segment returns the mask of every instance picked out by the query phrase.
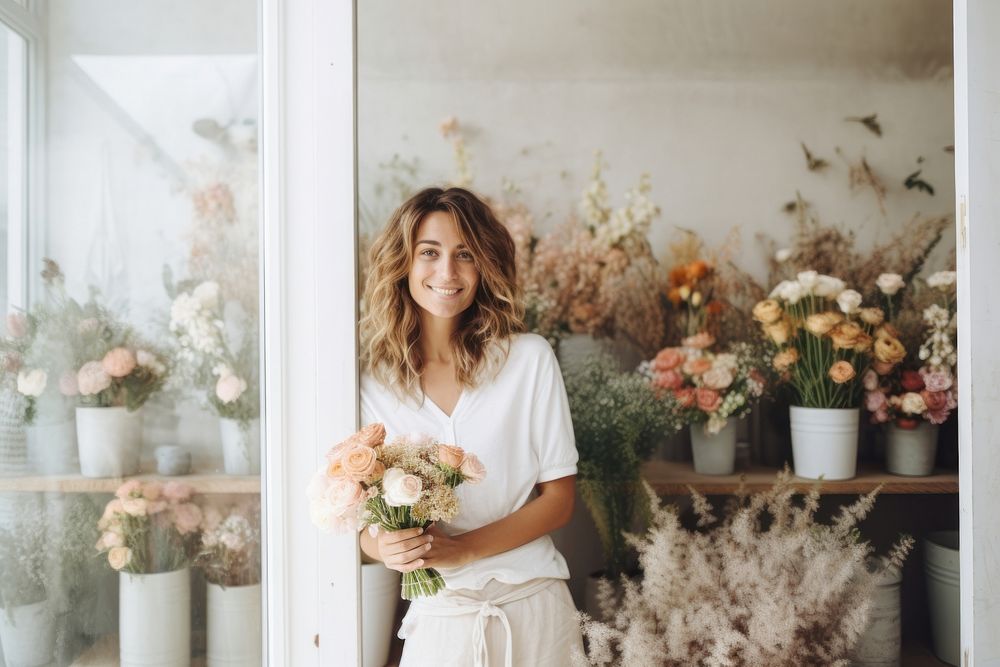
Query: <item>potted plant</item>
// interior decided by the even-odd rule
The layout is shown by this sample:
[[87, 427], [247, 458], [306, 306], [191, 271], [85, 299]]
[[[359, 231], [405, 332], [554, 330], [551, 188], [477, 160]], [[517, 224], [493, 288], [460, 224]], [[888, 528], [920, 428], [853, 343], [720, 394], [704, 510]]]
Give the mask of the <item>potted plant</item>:
[[715, 341], [711, 335], [704, 332], [683, 338], [681, 346], [663, 348], [654, 359], [641, 365], [640, 372], [647, 375], [670, 416], [670, 421], [679, 427], [689, 426], [695, 471], [701, 474], [725, 475], [733, 473], [735, 465], [736, 421], [750, 412], [754, 401], [763, 394], [764, 378], [759, 371], [758, 353], [748, 343], [733, 343], [727, 352], [717, 353], [709, 351]]
[[643, 516], [645, 506], [641, 494], [640, 465], [652, 452], [657, 440], [668, 427], [668, 414], [662, 407], [647, 379], [638, 373], [619, 371], [615, 360], [603, 355], [594, 357], [566, 375], [566, 386], [579, 456], [577, 487], [597, 529], [604, 555], [604, 570], [593, 575], [588, 583], [591, 591], [587, 596], [592, 609], [597, 578], [603, 575], [615, 579], [622, 573], [634, 574], [636, 566], [623, 532], [632, 529]]
[[204, 506], [202, 513], [200, 547], [194, 563], [203, 571], [207, 584], [207, 660], [211, 664], [239, 665], [253, 667], [261, 665], [261, 605], [260, 528], [259, 501], [247, 501], [236, 505], [221, 508], [215, 505]]
[[56, 635], [55, 610], [50, 599], [52, 582], [50, 578], [54, 570], [52, 559], [57, 550], [56, 535], [49, 527], [45, 513], [36, 506], [21, 504], [13, 519], [0, 528], [0, 642], [6, 664], [32, 667], [50, 664], [53, 660]]
[[869, 366], [885, 375], [905, 358], [906, 351], [893, 329], [883, 325], [884, 315], [880, 308], [862, 308], [862, 294], [847, 287], [841, 279], [804, 270], [793, 280], [781, 281], [767, 299], [755, 305], [752, 312], [774, 349], [773, 368], [791, 389], [790, 421], [795, 474], [805, 478], [834, 480], [852, 478], [856, 472], [859, 411], [862, 395], [861, 378]]
[[190, 562], [197, 544], [197, 531], [202, 521], [202, 511], [191, 501], [191, 488], [176, 482], [161, 483], [130, 480], [119, 487], [114, 498], [106, 506], [97, 527], [102, 531], [95, 548], [107, 556], [108, 563], [119, 574], [119, 625], [120, 655], [122, 664], [149, 664], [187, 666], [190, 662]]
[[[939, 271], [927, 279], [931, 300], [912, 299], [909, 310], [920, 313], [919, 320], [902, 312], [904, 337], [918, 351], [909, 353], [904, 362], [885, 375], [870, 370], [864, 374], [865, 406], [873, 423], [886, 425], [886, 467], [891, 474], [919, 476], [932, 474], [935, 463], [939, 425], [945, 422], [957, 405], [957, 333], [955, 305], [955, 272]], [[882, 274], [879, 287], [885, 297], [887, 310], [892, 313], [893, 302], [902, 286], [902, 278], [894, 274]], [[906, 329], [912, 329], [914, 333], [906, 337]]]
[[176, 340], [178, 369], [177, 382], [203, 390], [203, 403], [219, 416], [224, 468], [227, 474], [258, 474], [260, 470], [260, 408], [258, 378], [259, 354], [257, 322], [244, 312], [237, 301], [224, 303], [218, 283], [207, 281], [192, 285], [190, 280], [174, 287], [168, 279], [167, 288], [172, 297], [170, 328]]

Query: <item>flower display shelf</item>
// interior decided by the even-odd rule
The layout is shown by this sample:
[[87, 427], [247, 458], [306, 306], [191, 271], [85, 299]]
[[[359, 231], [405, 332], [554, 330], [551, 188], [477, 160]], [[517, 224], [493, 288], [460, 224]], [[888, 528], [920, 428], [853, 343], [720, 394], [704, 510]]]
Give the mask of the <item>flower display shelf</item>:
[[[81, 654], [71, 663], [71, 667], [111, 667], [120, 665], [119, 652], [119, 639], [117, 635], [106, 635], [99, 639], [90, 647]], [[193, 657], [190, 663], [192, 667], [203, 667], [207, 660], [203, 657]]]
[[[690, 462], [656, 460], [643, 464], [642, 475], [659, 495], [687, 495], [689, 485], [704, 495], [722, 495], [736, 492], [740, 484], [741, 476], [745, 476], [745, 487], [749, 492], [771, 489], [776, 478], [777, 469], [763, 466], [751, 466], [746, 470], [723, 476], [709, 476], [695, 473]], [[877, 464], [864, 464], [859, 467], [857, 475], [854, 479], [822, 482], [821, 490], [823, 494], [856, 494], [867, 493], [882, 483], [882, 494], [958, 494], [958, 472], [937, 470], [934, 474], [924, 477], [905, 477], [888, 474]], [[793, 481], [796, 487], [807, 491], [816, 481], [796, 477]]]
[[261, 478], [257, 475], [236, 476], [217, 473], [198, 473], [186, 475], [165, 477], [154, 473], [148, 473], [122, 478], [90, 478], [79, 475], [28, 476], [14, 477], [0, 477], [0, 492], [12, 491], [17, 492], [92, 493], [114, 493], [126, 479], [135, 479], [141, 481], [181, 482], [193, 488], [195, 493], [204, 494], [260, 494]]

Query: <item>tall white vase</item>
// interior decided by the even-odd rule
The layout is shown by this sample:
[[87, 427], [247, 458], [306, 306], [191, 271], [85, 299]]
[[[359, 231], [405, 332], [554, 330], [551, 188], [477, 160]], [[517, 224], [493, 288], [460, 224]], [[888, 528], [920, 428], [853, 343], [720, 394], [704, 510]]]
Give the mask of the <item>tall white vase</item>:
[[790, 419], [794, 475], [810, 479], [839, 480], [854, 478], [856, 472], [859, 416], [858, 408], [845, 409], [813, 408], [790, 406]]
[[42, 475], [76, 474], [80, 472], [76, 425], [72, 417], [59, 422], [33, 424], [26, 427], [26, 432], [29, 461], [36, 472]]
[[239, 475], [251, 475], [260, 473], [260, 419], [254, 419], [245, 424], [233, 419], [220, 418], [220, 434], [222, 443], [224, 470], [226, 474]]
[[[888, 567], [878, 579], [872, 597], [872, 604], [866, 629], [852, 651], [851, 667], [900, 667], [901, 655], [901, 608], [900, 587], [902, 579], [902, 570], [897, 567]], [[885, 567], [885, 560], [878, 559], [867, 563], [871, 571]]]
[[363, 667], [381, 667], [386, 664], [390, 650], [396, 610], [400, 597], [400, 572], [386, 568], [381, 562], [371, 564], [362, 564], [362, 599]]
[[922, 420], [915, 429], [904, 429], [892, 424], [888, 424], [886, 436], [886, 468], [891, 474], [909, 476], [926, 476], [933, 473], [936, 456], [939, 427]]
[[252, 585], [223, 587], [217, 584], [207, 583], [207, 663], [209, 667], [258, 667], [262, 664], [261, 611], [261, 584]]
[[119, 605], [120, 663], [122, 667], [188, 667], [190, 663], [190, 569], [183, 568], [175, 571], [156, 574], [138, 574], [120, 573], [119, 578]]
[[960, 619], [960, 577], [959, 536], [958, 531], [941, 531], [928, 534], [924, 540], [925, 556], [925, 569], [934, 653], [941, 660], [952, 665], [959, 665], [961, 656]]
[[728, 475], [733, 473], [735, 468], [736, 439], [737, 431], [737, 419], [731, 418], [720, 432], [713, 435], [705, 432], [704, 424], [698, 423], [689, 425], [691, 440], [695, 473], [710, 475]]
[[139, 473], [142, 423], [141, 411], [130, 412], [124, 407], [77, 407], [76, 412], [76, 422], [79, 451], [80, 469], [83, 476], [92, 478], [121, 477]]
[[10, 609], [0, 609], [0, 644], [2, 644], [4, 661], [8, 667], [41, 667], [53, 664], [56, 629], [54, 615], [47, 600], [36, 603], [14, 607]]

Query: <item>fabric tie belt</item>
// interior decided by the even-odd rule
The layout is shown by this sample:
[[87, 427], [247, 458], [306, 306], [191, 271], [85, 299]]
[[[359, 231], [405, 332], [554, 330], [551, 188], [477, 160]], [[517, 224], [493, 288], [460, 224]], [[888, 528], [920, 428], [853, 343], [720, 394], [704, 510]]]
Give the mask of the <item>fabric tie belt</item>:
[[490, 618], [495, 617], [503, 624], [506, 636], [505, 667], [513, 667], [512, 655], [513, 645], [511, 626], [502, 606], [530, 597], [560, 580], [552, 578], [539, 578], [525, 583], [493, 599], [482, 600], [452, 591], [447, 592], [431, 598], [419, 598], [411, 603], [410, 613], [416, 612], [421, 615], [448, 617], [476, 614], [476, 620], [473, 631], [473, 651], [475, 659], [474, 667], [489, 667], [488, 645], [486, 639], [486, 631]]

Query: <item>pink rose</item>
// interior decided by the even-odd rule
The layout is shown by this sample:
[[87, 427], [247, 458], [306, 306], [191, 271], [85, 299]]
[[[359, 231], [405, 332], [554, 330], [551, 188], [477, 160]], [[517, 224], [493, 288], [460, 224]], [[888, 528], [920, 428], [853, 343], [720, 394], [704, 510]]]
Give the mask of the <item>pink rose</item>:
[[188, 485], [179, 482], [171, 481], [165, 484], [162, 491], [163, 497], [170, 501], [177, 502], [181, 502], [186, 500], [192, 496], [192, 490]]
[[192, 503], [180, 503], [173, 508], [173, 521], [178, 531], [183, 535], [189, 534], [197, 530], [202, 520], [202, 513], [199, 507]]
[[59, 390], [62, 395], [68, 397], [72, 397], [76, 396], [80, 393], [79, 391], [77, 379], [77, 374], [70, 371], [63, 373], [59, 380]]
[[336, 514], [342, 514], [355, 507], [365, 499], [365, 489], [361, 484], [346, 477], [341, 477], [331, 481], [327, 487], [324, 496]]
[[947, 373], [940, 371], [933, 371], [928, 373], [922, 373], [924, 383], [927, 390], [933, 392], [941, 392], [950, 389], [953, 383], [952, 377]]
[[12, 338], [18, 339], [24, 337], [27, 332], [27, 320], [24, 314], [15, 312], [7, 315], [7, 331]]
[[695, 391], [693, 387], [683, 388], [674, 390], [674, 398], [682, 408], [691, 408], [695, 403]]
[[152, 515], [158, 514], [168, 508], [169, 504], [164, 500], [153, 500], [147, 502], [147, 514]]
[[351, 447], [357, 444], [356, 442], [351, 439], [346, 440], [346, 441], [339, 443], [327, 451], [326, 458], [329, 464], [340, 463], [344, 453]]
[[235, 402], [247, 390], [247, 382], [235, 374], [225, 374], [218, 379], [215, 389], [216, 397], [224, 404], [229, 404]]
[[128, 565], [132, 559], [132, 553], [130, 549], [123, 546], [117, 546], [110, 549], [108, 553], [108, 561], [112, 568], [117, 571], [122, 569]]
[[871, 391], [866, 393], [865, 398], [865, 408], [870, 412], [876, 412], [880, 410], [885, 410], [888, 406], [885, 394], [880, 391]]
[[116, 498], [123, 499], [134, 496], [138, 497], [142, 495], [142, 484], [140, 481], [132, 479], [125, 482], [115, 491]]
[[148, 502], [145, 498], [129, 496], [122, 499], [122, 506], [125, 514], [135, 517], [141, 517], [147, 515]]
[[123, 347], [117, 347], [107, 352], [101, 363], [103, 370], [110, 376], [114, 378], [120, 378], [125, 377], [131, 373], [136, 367], [137, 363], [136, 357], [132, 351]]
[[717, 390], [723, 390], [729, 387], [734, 380], [733, 374], [731, 370], [727, 368], [713, 368], [702, 375], [702, 382], [705, 387]]
[[715, 412], [722, 405], [722, 397], [718, 392], [712, 389], [704, 388], [697, 388], [695, 391], [695, 400], [698, 408], [706, 413]]
[[879, 381], [878, 375], [871, 369], [867, 369], [862, 377], [862, 382], [863, 388], [867, 391], [872, 392], [878, 389]]
[[675, 369], [684, 362], [686, 356], [679, 348], [664, 348], [658, 353], [653, 361], [652, 366], [655, 371], [663, 372]]
[[685, 347], [695, 349], [705, 349], [712, 346], [715, 342], [714, 336], [706, 332], [700, 332], [700, 333], [684, 338], [681, 342], [682, 346]]
[[342, 468], [343, 474], [347, 477], [357, 482], [365, 481], [375, 472], [378, 461], [374, 449], [360, 444], [353, 445], [344, 452], [340, 460]]
[[654, 375], [652, 385], [657, 388], [673, 390], [680, 388], [683, 384], [683, 376], [676, 370], [671, 369], [662, 372], [658, 372]]
[[888, 422], [890, 418], [888, 412], [887, 407], [882, 407], [872, 413], [871, 422], [877, 424], [884, 423]]
[[412, 506], [418, 501], [423, 491], [421, 478], [407, 473], [403, 469], [393, 467], [385, 471], [382, 483], [383, 489], [383, 499], [388, 506], [393, 507]]
[[944, 391], [929, 391], [925, 390], [920, 392], [928, 411], [939, 411], [947, 409], [948, 398]]
[[79, 370], [77, 374], [77, 384], [79, 393], [85, 396], [96, 395], [110, 387], [112, 380], [111, 376], [104, 370], [102, 362], [96, 361], [91, 361], [84, 364]]
[[455, 469], [459, 469], [465, 456], [464, 450], [460, 447], [442, 444], [438, 446], [438, 462]]
[[712, 363], [709, 359], [702, 357], [698, 357], [696, 358], [690, 359], [684, 363], [683, 368], [684, 373], [693, 376], [701, 375], [712, 368]]
[[154, 501], [158, 500], [162, 494], [163, 488], [163, 484], [157, 481], [150, 481], [143, 484], [141, 493], [147, 500]]
[[383, 444], [386, 435], [386, 431], [384, 425], [380, 423], [374, 423], [366, 426], [357, 432], [356, 436], [359, 442], [364, 445], [370, 447], [375, 447]]
[[936, 411], [929, 411], [924, 414], [925, 418], [932, 424], [940, 425], [946, 421], [950, 415], [950, 410], [946, 409]]
[[461, 464], [460, 469], [465, 481], [473, 484], [481, 482], [486, 477], [486, 471], [485, 467], [479, 459], [473, 454], [467, 453]]

